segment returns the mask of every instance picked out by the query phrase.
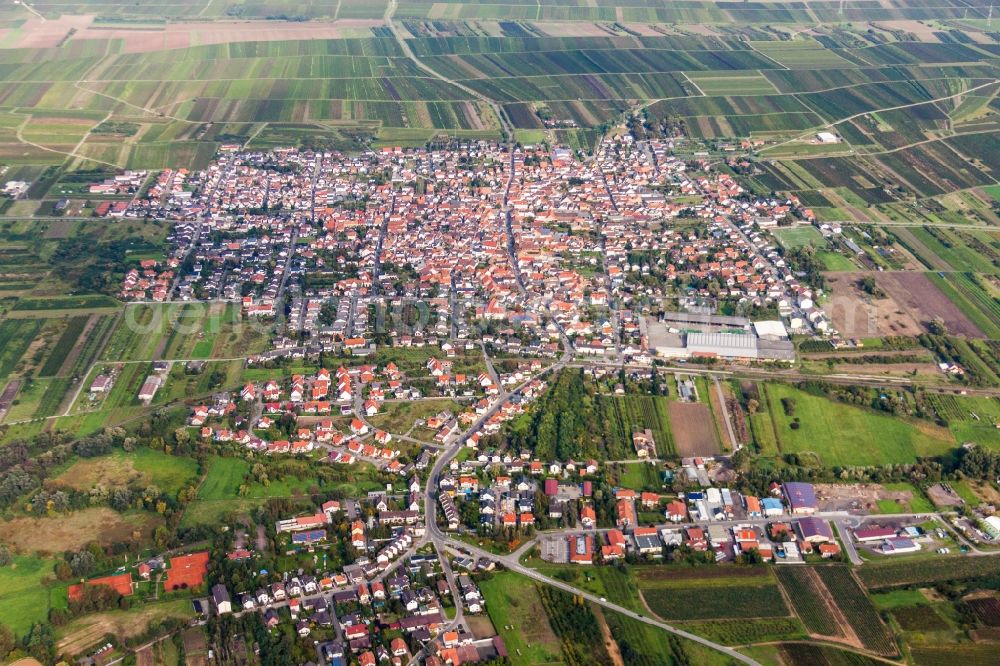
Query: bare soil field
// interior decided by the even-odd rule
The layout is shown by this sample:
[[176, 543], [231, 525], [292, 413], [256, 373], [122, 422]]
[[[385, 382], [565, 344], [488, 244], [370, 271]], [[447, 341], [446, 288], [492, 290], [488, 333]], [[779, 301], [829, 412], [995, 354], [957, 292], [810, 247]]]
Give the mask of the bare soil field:
[[947, 489], [940, 484], [935, 484], [927, 488], [926, 492], [932, 503], [938, 507], [952, 507], [961, 506], [963, 503], [962, 499], [952, 489]]
[[709, 456], [718, 454], [720, 450], [712, 415], [707, 405], [699, 403], [691, 403], [671, 402], [668, 407], [671, 429], [673, 433], [678, 457]]
[[618, 644], [612, 635], [600, 606], [591, 603], [591, 607], [599, 623], [605, 646], [612, 661], [612, 666], [626, 666]]
[[154, 666], [155, 662], [152, 646], [146, 646], [141, 649], [136, 651], [135, 655], [137, 666]]
[[170, 617], [187, 618], [194, 614], [188, 601], [182, 600], [149, 604], [139, 608], [134, 608], [129, 611], [112, 611], [88, 615], [72, 622], [65, 629], [65, 635], [56, 643], [59, 653], [74, 655], [78, 654], [97, 644], [105, 635], [110, 634], [120, 639], [141, 635], [153, 620], [160, 621]]
[[475, 615], [466, 618], [472, 633], [477, 639], [490, 638], [497, 634], [488, 616], [484, 615]]
[[370, 34], [370, 28], [383, 24], [380, 20], [358, 20], [322, 22], [243, 21], [168, 24], [163, 26], [127, 28], [97, 26], [90, 24], [75, 33], [71, 39], [120, 39], [124, 41], [123, 53], [135, 53], [184, 48], [192, 46], [252, 41], [276, 41], [322, 39], [333, 39]]
[[910, 314], [913, 319], [924, 324], [938, 317], [942, 318], [950, 334], [968, 337], [985, 338], [984, 333], [944, 294], [923, 273], [901, 272], [885, 272], [876, 274], [876, 282], [890, 297]]
[[80, 30], [91, 23], [93, 17], [87, 16], [75, 16], [63, 15], [56, 19], [29, 18], [19, 29], [19, 37], [15, 43], [17, 48], [50, 48], [59, 46], [66, 38], [71, 29]]
[[916, 336], [923, 332], [922, 328], [909, 312], [894, 300], [892, 292], [884, 288], [888, 295], [886, 298], [872, 298], [859, 288], [858, 282], [868, 274], [860, 272], [825, 273], [829, 292], [833, 295], [822, 307], [832, 320], [835, 328], [845, 337], [908, 336]]
[[21, 379], [12, 379], [4, 389], [2, 394], [0, 394], [0, 422], [4, 418], [12, 405], [14, 399], [20, 387], [21, 383]]
[[147, 537], [156, 523], [141, 516], [123, 516], [108, 508], [89, 508], [56, 517], [20, 517], [0, 524], [0, 542], [8, 544], [23, 552], [59, 552], [78, 549], [95, 540], [105, 545], [118, 541], [131, 541], [135, 530]]
[[880, 30], [891, 31], [904, 31], [916, 34], [918, 41], [925, 42], [939, 43], [938, 34], [933, 25], [916, 20], [890, 20], [886, 21], [871, 22], [873, 27]]
[[913, 499], [913, 492], [908, 490], [889, 490], [879, 484], [814, 484], [821, 511], [855, 511], [876, 508], [878, 500], [894, 500], [906, 505]]

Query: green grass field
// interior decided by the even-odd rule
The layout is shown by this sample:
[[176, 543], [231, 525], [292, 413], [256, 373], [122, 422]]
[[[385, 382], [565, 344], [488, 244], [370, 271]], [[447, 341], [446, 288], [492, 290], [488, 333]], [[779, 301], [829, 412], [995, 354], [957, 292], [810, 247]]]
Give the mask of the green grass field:
[[134, 482], [155, 486], [171, 494], [175, 494], [183, 488], [194, 483], [197, 477], [197, 462], [189, 457], [174, 456], [146, 448], [139, 448], [133, 452], [115, 451], [112, 455], [79, 460], [53, 479], [58, 483], [82, 490], [87, 490], [97, 485], [111, 486], [116, 485], [124, 485]]
[[918, 590], [894, 590], [896, 591], [883, 592], [872, 594], [871, 598], [876, 607], [880, 610], [892, 610], [897, 608], [928, 604], [929, 602], [926, 596]]
[[822, 236], [816, 228], [811, 226], [802, 226], [773, 229], [773, 234], [786, 249], [796, 248], [811, 245], [818, 247], [827, 244]]
[[820, 251], [815, 254], [823, 266], [824, 270], [831, 271], [849, 271], [856, 270], [857, 266], [846, 256], [837, 252], [829, 251]]
[[443, 411], [447, 411], [455, 415], [464, 410], [464, 406], [452, 400], [443, 399], [441, 400], [428, 400], [397, 402], [388, 402], [384, 404], [380, 413], [368, 420], [375, 426], [391, 433], [406, 434], [414, 425], [416, 420], [424, 420]]
[[201, 485], [197, 496], [198, 500], [224, 500], [237, 497], [239, 487], [250, 468], [249, 462], [236, 458], [211, 458], [208, 463], [208, 471]]
[[29, 556], [16, 556], [11, 565], [0, 567], [0, 622], [8, 627], [18, 636], [23, 635], [35, 622], [48, 620], [50, 589], [41, 584], [42, 578], [51, 574], [55, 560]]
[[[900, 417], [895, 417], [815, 396], [790, 386], [781, 384], [767, 384], [766, 389], [771, 418], [776, 425], [780, 451], [784, 453], [816, 454], [824, 465], [878, 465], [913, 462], [919, 457], [943, 454], [955, 446], [955, 441], [947, 430], [924, 423], [916, 424]], [[795, 417], [789, 417], [784, 412], [781, 401], [786, 398], [795, 400]], [[798, 419], [799, 429], [790, 428], [794, 418]]]
[[549, 624], [541, 599], [533, 581], [514, 572], [504, 571], [481, 583], [480, 588], [486, 603], [486, 607], [493, 625], [503, 639], [509, 652], [513, 656], [512, 663], [521, 664], [536, 664], [559, 663], [561, 659], [561, 650], [559, 640]]
[[888, 483], [882, 485], [886, 490], [895, 491], [904, 491], [912, 493], [910, 501], [888, 499], [884, 500], [879, 500], [878, 505], [881, 513], [909, 513], [934, 512], [934, 505], [912, 484], [904, 483]]

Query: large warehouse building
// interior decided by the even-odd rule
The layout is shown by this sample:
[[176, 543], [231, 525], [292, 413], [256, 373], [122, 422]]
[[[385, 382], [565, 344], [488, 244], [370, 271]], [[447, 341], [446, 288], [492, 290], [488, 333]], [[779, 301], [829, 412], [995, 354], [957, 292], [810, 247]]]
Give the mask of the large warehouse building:
[[794, 345], [789, 339], [784, 326], [781, 321], [766, 321], [751, 323], [748, 319], [737, 317], [682, 313], [667, 313], [658, 319], [650, 317], [646, 319], [646, 326], [649, 350], [658, 356], [668, 358], [712, 357], [737, 360], [795, 361]]

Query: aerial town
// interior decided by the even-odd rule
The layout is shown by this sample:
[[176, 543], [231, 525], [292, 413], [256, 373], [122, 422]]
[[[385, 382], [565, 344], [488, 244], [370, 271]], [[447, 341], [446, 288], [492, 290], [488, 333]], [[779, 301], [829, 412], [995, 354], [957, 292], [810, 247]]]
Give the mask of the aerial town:
[[32, 0], [0, 6], [0, 393], [0, 666], [813, 666], [1000, 664], [1000, 49], [989, 3], [773, 3], [535, 0], [508, 2], [361, 0], [295, 3], [50, 3]]

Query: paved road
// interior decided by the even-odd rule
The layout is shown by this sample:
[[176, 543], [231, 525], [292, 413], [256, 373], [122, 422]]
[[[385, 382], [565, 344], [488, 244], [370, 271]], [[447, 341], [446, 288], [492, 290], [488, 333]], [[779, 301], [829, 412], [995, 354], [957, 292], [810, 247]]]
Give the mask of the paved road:
[[[449, 537], [438, 527], [436, 519], [437, 500], [436, 491], [441, 473], [458, 452], [470, 435], [478, 430], [501, 406], [508, 394], [502, 394], [476, 422], [439, 455], [431, 469], [425, 491], [425, 535], [414, 547], [430, 541], [440, 555], [458, 609], [455, 620], [449, 625], [454, 627], [463, 615], [451, 572], [444, 554], [445, 548], [450, 547], [498, 562], [507, 568], [545, 584], [549, 584], [632, 618], [675, 634], [721, 652], [743, 663], [758, 666], [758, 662], [732, 649], [633, 611], [563, 582], [545, 576], [520, 564], [519, 557], [533, 542], [526, 543], [516, 553], [506, 556], [499, 556]], [[573, 356], [568, 350], [561, 359], [540, 373], [557, 372], [568, 363]], [[524, 382], [511, 393], [521, 392], [528, 382]], [[420, 651], [409, 663], [414, 664], [425, 651]]]
[[487, 558], [500, 563], [508, 569], [543, 583], [584, 598], [591, 602], [636, 620], [664, 630], [720, 652], [737, 661], [754, 666], [761, 666], [755, 660], [733, 649], [665, 623], [648, 617], [641, 613], [636, 612], [556, 579], [544, 575], [533, 569], [521, 565], [519, 561], [519, 552], [508, 556], [501, 556], [452, 539], [446, 539], [448, 544], [477, 556]]

